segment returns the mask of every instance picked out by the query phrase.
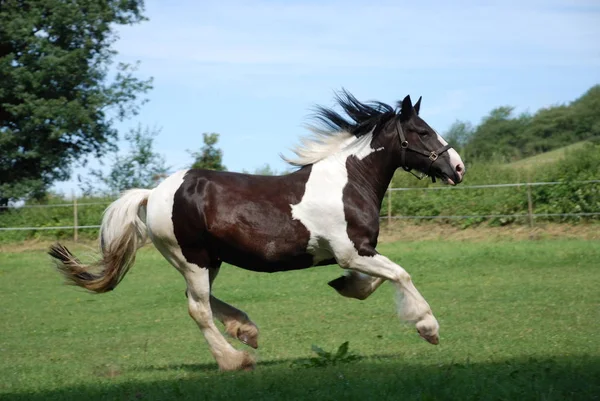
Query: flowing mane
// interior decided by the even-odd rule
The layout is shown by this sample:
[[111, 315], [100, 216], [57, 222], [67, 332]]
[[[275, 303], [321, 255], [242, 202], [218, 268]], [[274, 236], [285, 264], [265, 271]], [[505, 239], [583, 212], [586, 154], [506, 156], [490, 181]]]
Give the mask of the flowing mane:
[[313, 164], [340, 150], [354, 141], [352, 140], [370, 133], [375, 136], [387, 122], [398, 115], [391, 105], [376, 101], [372, 101], [364, 103], [359, 101], [349, 92], [343, 90], [335, 95], [336, 103], [343, 109], [347, 117], [331, 109], [320, 106], [316, 107], [314, 118], [316, 125], [307, 126], [313, 135], [299, 139], [301, 143], [292, 149], [298, 158], [289, 158], [281, 156], [286, 162], [294, 166], [300, 167]]

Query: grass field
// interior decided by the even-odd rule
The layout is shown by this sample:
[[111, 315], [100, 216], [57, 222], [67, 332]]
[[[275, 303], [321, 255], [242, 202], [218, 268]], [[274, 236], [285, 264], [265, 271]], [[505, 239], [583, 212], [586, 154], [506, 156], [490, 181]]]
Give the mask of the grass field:
[[[293, 399], [314, 400], [591, 400], [600, 398], [600, 290], [600, 247], [597, 240], [558, 240], [481, 242], [457, 241], [395, 243], [382, 245], [379, 250], [406, 267], [441, 323], [441, 344], [435, 347], [419, 339], [414, 328], [400, 324], [396, 316], [391, 285], [385, 285], [364, 302], [342, 298], [325, 284], [342, 272], [336, 266], [269, 275], [253, 273], [225, 266], [215, 285], [215, 294], [247, 312], [261, 329], [258, 365], [254, 372], [219, 372], [195, 323], [188, 317], [182, 277], [151, 248], [141, 249], [135, 266], [114, 293], [91, 295], [63, 284], [41, 251], [0, 253], [0, 400], [289, 400]], [[323, 367], [303, 367], [298, 363], [312, 356], [311, 344], [331, 350], [348, 340], [351, 352], [363, 358], [359, 361]]]
[[564, 158], [567, 153], [578, 151], [591, 144], [587, 141], [581, 141], [556, 149], [519, 160], [508, 164], [508, 167], [516, 169], [533, 169], [547, 166], [551, 164], [555, 163]]

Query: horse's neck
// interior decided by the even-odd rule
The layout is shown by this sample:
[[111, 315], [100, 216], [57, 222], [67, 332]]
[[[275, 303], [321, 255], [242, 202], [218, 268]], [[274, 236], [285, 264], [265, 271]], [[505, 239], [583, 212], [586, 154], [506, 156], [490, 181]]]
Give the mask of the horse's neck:
[[391, 158], [385, 147], [372, 147], [372, 135], [368, 134], [357, 139], [344, 148], [315, 164], [312, 169], [317, 168], [320, 172], [338, 180], [344, 185], [349, 184], [360, 188], [362, 193], [366, 194], [380, 207], [384, 196], [395, 171]]

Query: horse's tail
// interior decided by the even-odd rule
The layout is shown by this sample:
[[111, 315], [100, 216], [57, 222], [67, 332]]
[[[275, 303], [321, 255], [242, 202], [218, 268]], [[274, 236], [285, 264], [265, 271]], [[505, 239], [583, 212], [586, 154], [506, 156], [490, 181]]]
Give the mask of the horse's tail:
[[101, 259], [95, 263], [88, 265], [82, 263], [65, 247], [58, 243], [51, 247], [49, 253], [55, 260], [58, 271], [65, 276], [67, 284], [76, 285], [97, 293], [112, 291], [123, 278], [135, 261], [135, 253], [147, 240], [147, 228], [145, 222], [145, 209], [151, 190], [145, 189], [133, 189], [126, 192], [105, 210], [100, 229]]

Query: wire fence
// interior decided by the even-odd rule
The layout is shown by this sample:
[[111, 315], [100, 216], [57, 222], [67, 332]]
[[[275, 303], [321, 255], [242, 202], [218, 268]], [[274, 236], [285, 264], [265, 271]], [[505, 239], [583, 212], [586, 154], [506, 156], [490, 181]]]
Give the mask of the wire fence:
[[449, 190], [472, 189], [495, 188], [500, 188], [538, 186], [573, 184], [589, 184], [600, 183], [600, 180], [583, 180], [581, 181], [562, 181], [542, 182], [520, 183], [491, 184], [473, 185], [444, 186], [426, 187], [417, 187], [395, 188], [389, 188], [388, 191], [400, 191], [423, 190]]
[[[527, 218], [530, 226], [533, 226], [536, 218], [561, 217], [591, 217], [600, 216], [600, 199], [598, 202], [598, 206], [595, 211], [580, 212], [576, 211], [556, 213], [543, 212], [541, 213], [534, 213], [534, 204], [532, 194], [532, 187], [537, 187], [563, 185], [587, 185], [600, 184], [600, 180], [582, 180], [578, 181], [563, 181], [512, 183], [472, 185], [446, 186], [419, 187], [389, 188], [387, 192], [387, 216], [380, 216], [380, 220], [387, 220], [389, 225], [394, 220], [425, 220], [448, 219], [454, 220], [461, 219], [485, 219], [508, 218]], [[392, 200], [394, 192], [409, 191], [443, 191], [448, 190], [452, 191], [461, 190], [486, 189], [498, 189], [501, 188], [525, 188], [527, 200], [527, 213], [502, 213], [482, 214], [424, 215], [392, 215]]]
[[[387, 214], [380, 216], [380, 220], [389, 222], [401, 220], [449, 220], [472, 219], [517, 218], [523, 218], [528, 219], [529, 225], [533, 226], [536, 218], [565, 217], [581, 217], [594, 218], [600, 215], [600, 207], [592, 211], [580, 211], [574, 210], [561, 213], [555, 213], [545, 212], [535, 213], [532, 195], [532, 187], [564, 185], [589, 185], [600, 184], [600, 180], [588, 180], [584, 181], [564, 181], [496, 184], [445, 186], [389, 188], [386, 194], [387, 202]], [[525, 188], [527, 199], [527, 213], [498, 213], [476, 214], [442, 214], [420, 215], [394, 215], [392, 206], [394, 193], [410, 191], [460, 191], [480, 189], [492, 189], [495, 188]], [[99, 224], [79, 224], [79, 215], [82, 208], [93, 206], [108, 206], [112, 200], [108, 200], [101, 202], [80, 202], [74, 197], [72, 203], [42, 204], [31, 204], [0, 206], [0, 208], [9, 209], [16, 211], [37, 208], [73, 208], [72, 225], [41, 226], [29, 225], [10, 227], [0, 227], [0, 233], [12, 231], [40, 231], [63, 230], [73, 230], [73, 239], [78, 240], [78, 231], [84, 229], [99, 229]], [[97, 214], [97, 223], [101, 221], [101, 214]]]

